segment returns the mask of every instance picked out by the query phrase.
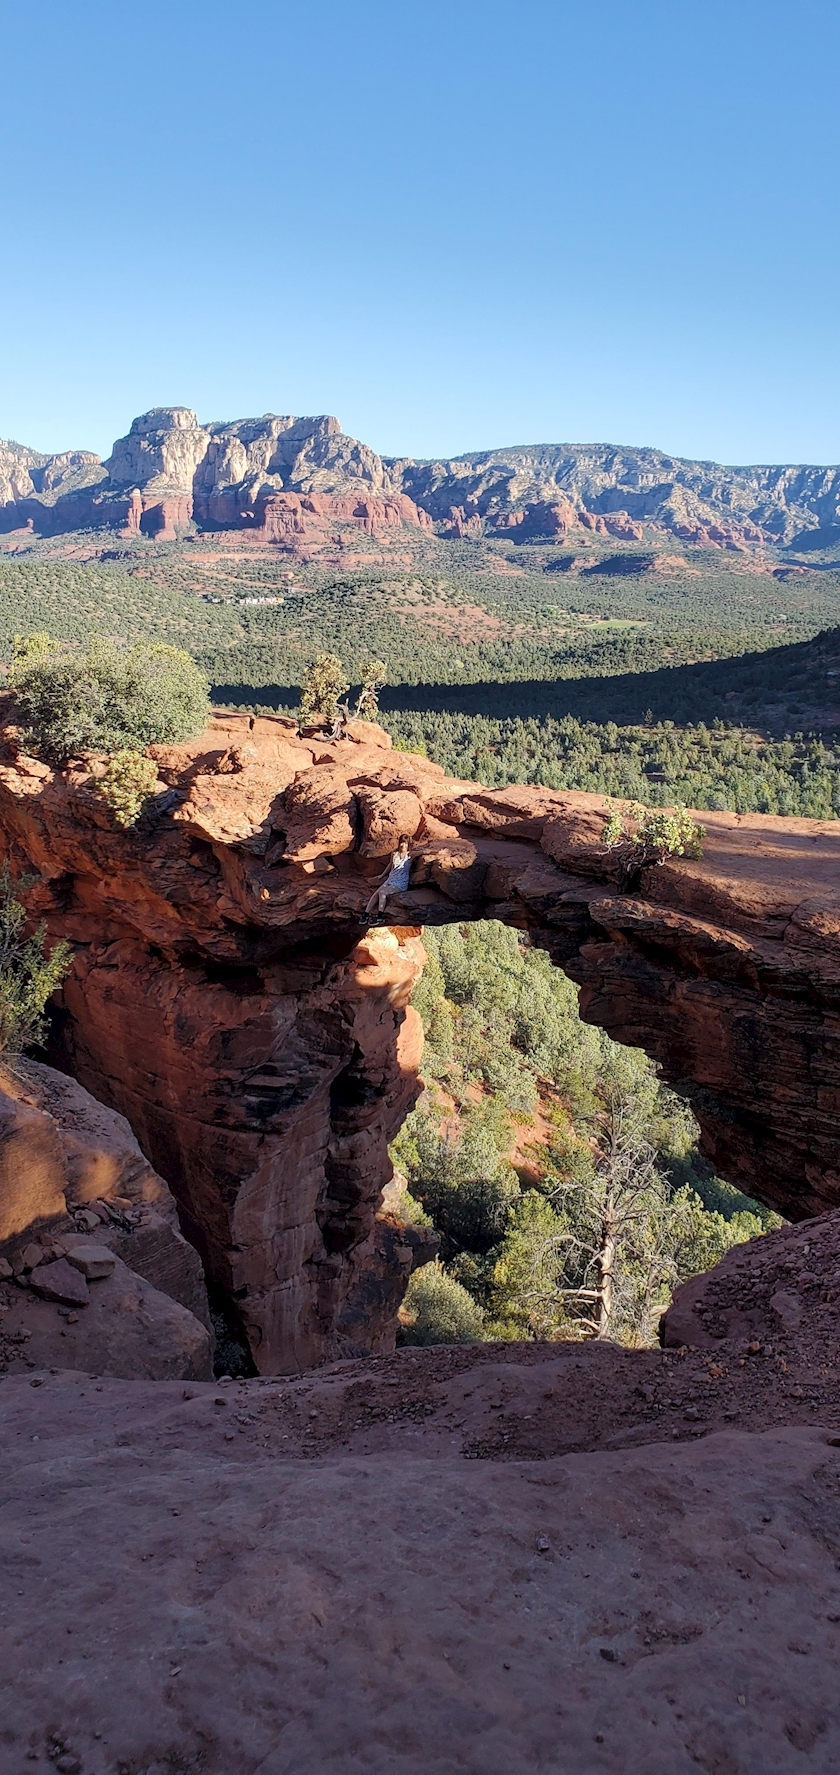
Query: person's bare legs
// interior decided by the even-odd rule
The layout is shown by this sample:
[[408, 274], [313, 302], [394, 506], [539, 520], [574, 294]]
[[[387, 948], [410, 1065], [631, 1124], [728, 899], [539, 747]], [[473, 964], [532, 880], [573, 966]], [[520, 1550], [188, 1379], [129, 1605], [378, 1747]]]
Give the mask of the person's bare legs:
[[380, 914], [384, 912], [389, 896], [387, 891], [382, 885], [371, 896], [365, 907], [365, 916], [370, 916], [373, 911], [375, 903]]

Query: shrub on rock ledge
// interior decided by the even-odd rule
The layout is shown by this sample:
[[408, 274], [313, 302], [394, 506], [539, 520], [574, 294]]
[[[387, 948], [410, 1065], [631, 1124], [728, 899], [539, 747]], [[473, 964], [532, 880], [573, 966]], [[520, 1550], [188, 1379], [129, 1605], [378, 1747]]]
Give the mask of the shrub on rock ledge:
[[425, 1265], [412, 1274], [400, 1314], [400, 1344], [426, 1345], [449, 1343], [471, 1343], [482, 1340], [484, 1314], [468, 1291], [436, 1261]]
[[16, 638], [9, 682], [15, 692], [24, 745], [43, 761], [60, 765], [84, 751], [115, 752], [127, 749], [138, 751], [151, 744], [180, 741], [201, 730], [210, 716], [208, 682], [188, 653], [168, 645], [144, 643], [122, 650], [106, 639], [96, 638], [87, 648], [61, 643], [42, 633]]
[[152, 760], [130, 750], [121, 750], [112, 755], [96, 787], [108, 804], [115, 825], [123, 829], [130, 829], [135, 825], [149, 799], [154, 793], [158, 778], [157, 767]]
[[604, 827], [604, 842], [608, 849], [617, 852], [621, 866], [620, 886], [624, 892], [632, 892], [638, 886], [643, 869], [653, 864], [662, 864], [671, 856], [699, 859], [702, 855], [705, 827], [695, 821], [687, 809], [678, 804], [672, 809], [651, 808], [641, 803], [631, 803], [626, 812], [621, 812], [608, 802], [608, 817]]

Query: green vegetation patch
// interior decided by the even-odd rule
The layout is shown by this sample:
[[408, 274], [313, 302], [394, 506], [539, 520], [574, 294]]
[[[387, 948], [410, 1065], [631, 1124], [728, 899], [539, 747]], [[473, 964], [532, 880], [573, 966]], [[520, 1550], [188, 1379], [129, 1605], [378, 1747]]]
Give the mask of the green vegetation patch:
[[26, 909], [18, 894], [26, 891], [26, 880], [14, 887], [8, 867], [4, 862], [0, 875], [0, 1055], [16, 1054], [41, 1042], [45, 1033], [44, 1011], [48, 1000], [68, 972], [72, 959], [71, 946], [62, 940], [47, 951], [45, 926], [41, 924], [29, 938], [25, 934]]
[[748, 729], [726, 727], [722, 722], [678, 728], [670, 720], [647, 727], [580, 721], [574, 718], [504, 719], [421, 711], [380, 715], [398, 746], [426, 753], [453, 775], [477, 780], [492, 788], [514, 783], [542, 784], [550, 788], [591, 791], [661, 807], [679, 803], [696, 809], [725, 810], [832, 819], [840, 817], [840, 744], [815, 737], [771, 741]]
[[697, 1150], [697, 1127], [688, 1107], [658, 1079], [654, 1065], [639, 1051], [621, 1047], [579, 1019], [576, 988], [545, 956], [508, 927], [486, 922], [424, 933], [429, 961], [414, 996], [427, 1035], [423, 1069], [426, 1092], [392, 1146], [394, 1162], [405, 1183], [406, 1218], [419, 1206], [441, 1235], [440, 1270], [426, 1284], [414, 1278], [401, 1316], [403, 1341], [473, 1341], [477, 1322], [442, 1276], [459, 1285], [480, 1313], [481, 1336], [506, 1338], [610, 1338], [629, 1343], [650, 1343], [675, 1285], [717, 1262], [731, 1246], [782, 1222], [713, 1174]]
[[43, 631], [16, 638], [9, 677], [16, 696], [16, 717], [22, 729], [24, 745], [35, 755], [58, 765], [83, 752], [136, 751], [154, 743], [182, 740], [206, 726], [210, 710], [207, 681], [188, 652], [162, 643], [138, 643], [125, 650], [98, 636], [85, 647], [58, 641]]
[[384, 569], [381, 564], [340, 573], [311, 563], [295, 570], [291, 583], [286, 555], [241, 551], [202, 538], [199, 545], [176, 544], [124, 549], [116, 561], [59, 560], [49, 553], [19, 561], [0, 561], [0, 649], [21, 629], [45, 629], [62, 638], [83, 640], [95, 631], [129, 643], [143, 635], [188, 647], [213, 683], [234, 687], [298, 686], [317, 652], [337, 653], [357, 682], [365, 655], [384, 659], [391, 685], [529, 684], [637, 674], [751, 653], [801, 641], [840, 621], [840, 571], [820, 571], [780, 582], [771, 574], [717, 560], [671, 573], [649, 571], [649, 556], [639, 556], [645, 571], [616, 574], [607, 559], [582, 575], [552, 572], [553, 551], [529, 550], [521, 571], [488, 571], [487, 553], [433, 539], [422, 544], [414, 569]]

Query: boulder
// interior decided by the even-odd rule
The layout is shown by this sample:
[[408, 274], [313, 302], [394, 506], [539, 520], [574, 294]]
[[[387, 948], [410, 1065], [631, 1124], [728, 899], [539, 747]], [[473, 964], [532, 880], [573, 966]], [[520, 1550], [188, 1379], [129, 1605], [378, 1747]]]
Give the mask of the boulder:
[[111, 1253], [111, 1273], [88, 1283], [81, 1271], [65, 1258], [37, 1267], [26, 1290], [0, 1290], [0, 1348], [6, 1353], [0, 1364], [9, 1373], [60, 1368], [130, 1380], [212, 1379], [213, 1335], [191, 1312], [151, 1285]]
[[363, 824], [363, 837], [359, 847], [359, 855], [384, 859], [393, 853], [403, 835], [413, 839], [421, 824], [423, 812], [421, 803], [413, 790], [406, 788], [387, 790], [362, 786], [356, 790], [356, 800], [361, 812]]
[[75, 1266], [62, 1257], [51, 1263], [40, 1263], [36, 1273], [33, 1269], [30, 1279], [30, 1287], [42, 1299], [70, 1306], [88, 1306], [90, 1298], [86, 1280], [81, 1265]]
[[345, 774], [339, 768], [326, 768], [305, 773], [283, 793], [281, 807], [271, 816], [274, 829], [282, 828], [285, 834], [285, 856], [287, 861], [301, 863], [325, 854], [332, 855], [352, 850], [355, 844], [356, 804]]
[[[150, 1167], [124, 1118], [95, 1100], [75, 1081], [36, 1062], [20, 1060], [0, 1071], [0, 1281], [16, 1275], [28, 1281], [26, 1312], [34, 1311], [33, 1295], [44, 1303], [86, 1310], [73, 1339], [73, 1366], [100, 1369], [108, 1311], [122, 1315], [114, 1326], [116, 1367], [107, 1370], [128, 1377], [135, 1371], [146, 1376], [211, 1372], [213, 1338], [200, 1257], [179, 1232], [175, 1202], [164, 1180]], [[137, 1286], [127, 1287], [123, 1273], [143, 1280], [145, 1312], [157, 1330], [143, 1353], [143, 1324], [138, 1322], [131, 1337], [125, 1335], [126, 1302], [137, 1299]], [[49, 1318], [36, 1314], [34, 1350], [52, 1349]], [[119, 1272], [123, 1282], [100, 1300], [100, 1286]], [[169, 1354], [163, 1348], [167, 1323], [178, 1333]], [[96, 1316], [86, 1312], [92, 1298], [100, 1302]], [[63, 1354], [63, 1344], [54, 1346], [56, 1359]]]
[[664, 1348], [686, 1346], [702, 1349], [714, 1348], [726, 1340], [771, 1347], [783, 1333], [801, 1333], [812, 1349], [818, 1346], [826, 1313], [835, 1318], [840, 1305], [840, 1215], [833, 1213], [778, 1229], [732, 1248], [714, 1268], [694, 1277], [676, 1290], [672, 1304], [660, 1320], [660, 1340]]
[[107, 1246], [92, 1239], [74, 1237], [63, 1241], [66, 1260], [89, 1281], [103, 1279], [112, 1274], [116, 1266], [117, 1258]]

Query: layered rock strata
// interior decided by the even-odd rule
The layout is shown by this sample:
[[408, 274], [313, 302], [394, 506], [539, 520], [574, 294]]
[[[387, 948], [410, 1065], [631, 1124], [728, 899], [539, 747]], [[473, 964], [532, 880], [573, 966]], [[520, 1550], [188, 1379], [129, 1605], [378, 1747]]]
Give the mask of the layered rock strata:
[[269, 504], [283, 494], [326, 501], [322, 515], [375, 519], [380, 527], [396, 522], [428, 528], [437, 520], [444, 536], [460, 539], [482, 536], [562, 537], [576, 527], [629, 542], [641, 540], [647, 526], [699, 547], [741, 552], [794, 542], [833, 544], [840, 535], [840, 468], [802, 465], [733, 467], [675, 458], [650, 448], [563, 444], [491, 450], [441, 462], [383, 458], [367, 444], [343, 433], [337, 417], [274, 415], [202, 425], [191, 408], [159, 407], [137, 417], [105, 461], [88, 451], [45, 453], [0, 440], [0, 530], [29, 526], [44, 534], [108, 525], [169, 540], [193, 521], [208, 530], [258, 526], [270, 542], [283, 505], [269, 515]]
[[86, 451], [49, 457], [15, 444], [0, 444], [0, 529], [29, 525], [43, 534], [109, 526], [130, 536], [142, 533], [161, 541], [172, 540], [194, 523], [206, 529], [255, 528], [266, 542], [287, 542], [318, 530], [324, 523], [350, 521], [368, 533], [402, 524], [432, 530], [432, 519], [401, 489], [377, 454], [358, 440], [345, 436], [334, 416], [300, 418], [268, 414], [259, 419], [203, 426], [192, 409], [157, 408], [137, 417], [105, 462]]
[[[581, 1013], [621, 1041], [644, 1047], [694, 1103], [705, 1151], [722, 1172], [795, 1219], [840, 1201], [840, 826], [825, 822], [707, 813], [704, 857], [645, 869], [631, 896], [620, 891], [618, 863], [603, 843], [604, 797], [517, 787], [495, 791], [449, 778], [426, 759], [393, 751], [382, 730], [358, 723], [343, 742], [298, 736], [291, 721], [224, 714], [190, 745], [155, 749], [161, 787], [140, 831], [114, 832], [89, 762], [60, 773], [17, 754], [11, 728], [0, 776], [0, 834], [15, 871], [37, 874], [30, 910], [75, 945], [75, 965], [64, 990], [56, 1050], [82, 1084], [126, 1115], [141, 1145], [177, 1195], [182, 1227], [240, 1311], [257, 1364], [264, 1372], [391, 1346], [394, 1309], [415, 1255], [394, 1222], [376, 1218], [389, 1173], [387, 1145], [416, 1096], [421, 1030], [408, 1001], [423, 961], [422, 925], [491, 916], [528, 931], [581, 986]], [[414, 844], [411, 886], [388, 906], [389, 928], [371, 928], [365, 903], [403, 831]]]
[[826, 541], [835, 540], [840, 520], [840, 469], [814, 466], [733, 466], [676, 458], [654, 448], [562, 443], [494, 449], [447, 460], [385, 462], [393, 481], [436, 519], [466, 525], [477, 519], [493, 531], [520, 530], [520, 534], [563, 535], [573, 524], [627, 540], [637, 539], [646, 524], [699, 546], [744, 552], [765, 544], [785, 544], [827, 526]]

